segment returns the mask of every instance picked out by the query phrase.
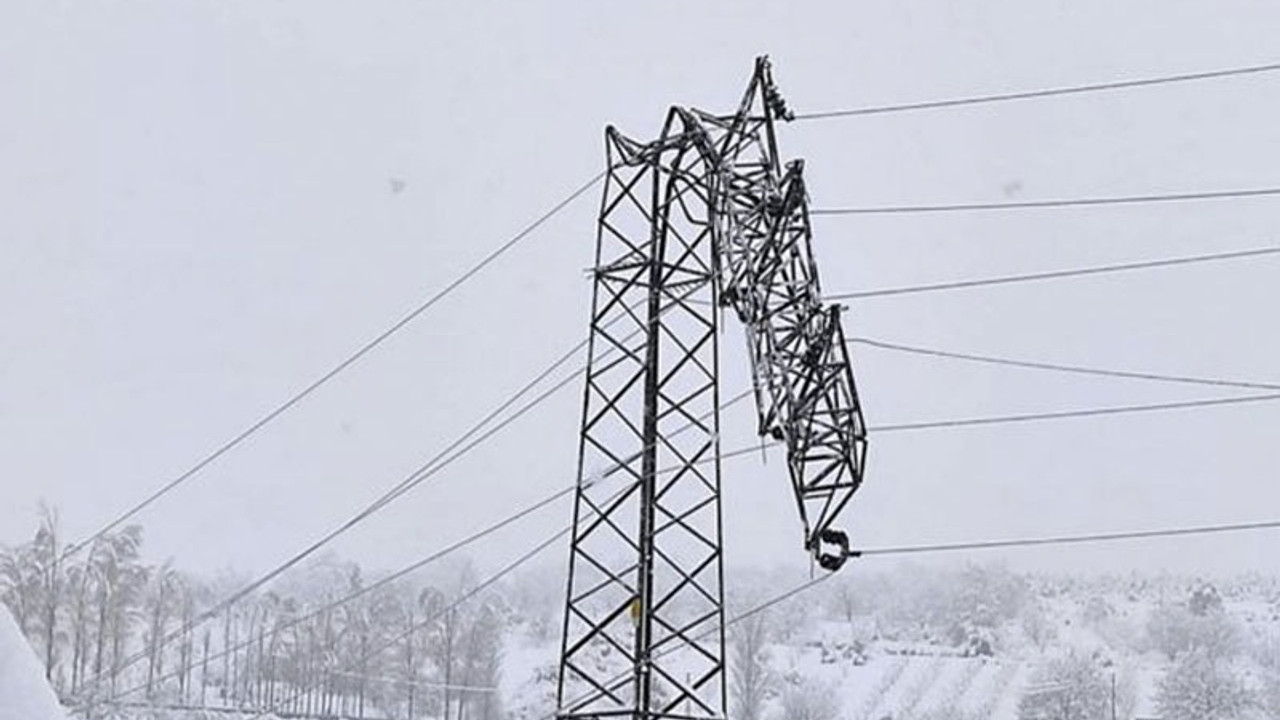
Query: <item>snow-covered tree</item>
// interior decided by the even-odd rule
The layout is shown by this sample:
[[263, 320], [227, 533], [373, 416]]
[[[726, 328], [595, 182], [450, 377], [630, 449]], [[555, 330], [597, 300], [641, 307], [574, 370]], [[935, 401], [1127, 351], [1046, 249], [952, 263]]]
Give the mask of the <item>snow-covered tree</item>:
[[[90, 557], [98, 584], [97, 601], [98, 605], [97, 636], [94, 649], [93, 678], [109, 677], [112, 693], [116, 690], [117, 679], [125, 659], [125, 654], [135, 625], [141, 618], [148, 573], [138, 558], [142, 531], [136, 526], [131, 526], [118, 533], [103, 538], [103, 551]], [[93, 694], [101, 694], [103, 689], [97, 680], [87, 690]]]
[[838, 695], [832, 686], [809, 678], [797, 684], [787, 684], [781, 694], [781, 710], [777, 720], [836, 720], [840, 715], [841, 708]]
[[502, 627], [502, 611], [496, 597], [487, 594], [464, 603], [459, 600], [472, 595], [477, 581], [474, 567], [467, 562], [451, 569], [441, 585], [443, 589], [428, 595], [430, 604], [434, 606], [428, 616], [435, 619], [428, 625], [426, 654], [438, 670], [434, 682], [443, 686], [439, 692], [442, 720], [493, 720], [500, 711], [495, 694], [487, 690], [497, 684], [500, 653], [500, 634]]
[[39, 582], [36, 574], [32, 548], [28, 543], [10, 548], [4, 548], [0, 553], [0, 599], [9, 609], [23, 635], [28, 637], [35, 623], [39, 590]]
[[1003, 567], [972, 564], [965, 567], [955, 579], [951, 605], [952, 616], [961, 622], [980, 627], [994, 628], [1003, 622], [1017, 617], [1027, 597], [1027, 585], [1023, 578]]
[[1231, 657], [1240, 650], [1240, 631], [1236, 624], [1221, 608], [1205, 610], [1204, 614], [1193, 613], [1188, 607], [1180, 604], [1170, 604], [1159, 607], [1152, 611], [1147, 623], [1147, 636], [1151, 647], [1163, 653], [1171, 660], [1183, 652], [1200, 651], [1214, 657]]
[[1023, 696], [1019, 706], [1020, 717], [1029, 720], [1105, 720], [1110, 719], [1110, 683], [1097, 662], [1092, 657], [1071, 653], [1049, 661], [1037, 671], [1031, 685]]
[[1057, 629], [1048, 615], [1042, 603], [1038, 601], [1026, 603], [1022, 610], [1020, 620], [1021, 627], [1027, 639], [1040, 651], [1044, 651], [1057, 637]]
[[42, 654], [47, 678], [53, 680], [55, 666], [59, 661], [58, 652], [60, 607], [64, 600], [64, 581], [66, 566], [59, 563], [64, 549], [61, 542], [57, 511], [41, 503], [40, 522], [32, 547], [31, 560], [37, 588], [35, 618], [39, 627]]
[[463, 635], [460, 647], [460, 664], [457, 682], [463, 687], [459, 691], [459, 720], [499, 720], [501, 708], [496, 688], [500, 679], [502, 625], [502, 613], [495, 599], [482, 603], [470, 616], [470, 622]]
[[147, 628], [145, 637], [147, 660], [146, 691], [149, 697], [155, 690], [154, 682], [164, 671], [165, 651], [169, 644], [170, 625], [172, 620], [178, 616], [180, 599], [182, 593], [183, 579], [170, 563], [166, 562], [152, 571], [147, 585], [144, 603], [147, 620]]
[[1163, 720], [1238, 720], [1256, 703], [1248, 689], [1226, 661], [1202, 649], [1198, 649], [1181, 655], [1159, 684], [1157, 703]]
[[769, 667], [766, 648], [769, 637], [770, 617], [766, 610], [743, 618], [728, 628], [728, 642], [729, 698], [732, 710], [731, 715], [742, 720], [761, 720], [764, 701], [774, 685], [775, 679]]
[[1268, 718], [1280, 718], [1280, 673], [1273, 670], [1266, 675], [1263, 681], [1259, 701]]

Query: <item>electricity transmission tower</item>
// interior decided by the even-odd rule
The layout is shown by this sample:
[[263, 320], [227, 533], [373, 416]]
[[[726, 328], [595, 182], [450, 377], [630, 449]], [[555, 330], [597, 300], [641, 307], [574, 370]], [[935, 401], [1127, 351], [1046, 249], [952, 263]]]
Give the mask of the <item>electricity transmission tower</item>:
[[768, 59], [760, 57], [742, 102], [731, 116], [678, 107], [669, 110], [659, 138], [646, 143], [631, 140], [610, 126], [606, 131], [608, 169], [598, 225], [589, 357], [580, 438], [579, 467], [557, 702], [558, 718], [723, 719], [725, 687], [718, 370], [720, 309], [732, 309], [744, 326], [752, 368], [760, 434], [785, 443], [789, 473], [804, 526], [804, 545], [824, 569], [837, 570], [849, 555], [847, 536], [831, 525], [861, 483], [866, 446], [865, 431], [837, 307], [823, 304], [810, 243], [811, 232], [801, 160], [782, 165], [776, 149], [774, 121], [791, 117], [773, 82]]

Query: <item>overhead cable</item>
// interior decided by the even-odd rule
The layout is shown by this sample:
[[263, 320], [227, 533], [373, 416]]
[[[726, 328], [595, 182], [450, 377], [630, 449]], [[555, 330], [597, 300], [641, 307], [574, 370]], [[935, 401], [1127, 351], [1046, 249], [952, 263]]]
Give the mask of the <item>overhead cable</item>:
[[890, 351], [994, 365], [1095, 376], [1153, 381], [1172, 383], [1260, 390], [1280, 390], [1280, 383], [1253, 382], [1218, 378], [1129, 371], [1023, 360], [1010, 358], [957, 352], [904, 344], [862, 337], [851, 338], [846, 342]]
[[[767, 610], [820, 584], [833, 577], [835, 573], [825, 573], [726, 619], [722, 625], [714, 626], [695, 636], [694, 639], [703, 639]], [[615, 689], [629, 678], [629, 673], [623, 673], [612, 677], [598, 689], [583, 694], [567, 703], [566, 706], [575, 707], [594, 700]], [[654, 654], [654, 659], [661, 658], [683, 649], [688, 649], [684, 646], [672, 646]], [[558, 713], [553, 713], [541, 717], [537, 720], [554, 720]]]
[[[439, 618], [451, 612], [532, 559], [572, 530], [572, 526], [567, 526], [553, 534], [509, 564], [474, 586], [451, 603], [433, 614], [409, 626], [406, 630], [371, 648], [362, 654], [356, 661], [362, 663], [376, 656], [385, 650], [435, 622]], [[257, 720], [300, 697], [305, 690], [273, 704], [270, 708], [253, 716], [248, 720]], [[606, 501], [606, 505], [630, 490], [634, 483], [629, 483], [618, 489]], [[548, 498], [545, 502], [549, 502], [553, 498]]]
[[[443, 450], [354, 516], [307, 547], [161, 638], [159, 643], [161, 647], [208, 621], [261, 588], [363, 521], [470, 452], [566, 386], [587, 371], [585, 365], [530, 400], [488, 430], [481, 432], [485, 426], [529, 392], [586, 346], [588, 341], [582, 340]], [[113, 677], [149, 655], [140, 651], [117, 666], [90, 679], [91, 688], [95, 688], [109, 672]], [[619, 342], [625, 342], [643, 332], [643, 326], [624, 336]], [[665, 313], [685, 298], [681, 297], [659, 310], [659, 314]], [[722, 405], [726, 407], [750, 394], [743, 393]], [[602, 357], [614, 352], [616, 348], [609, 348], [601, 352]], [[609, 323], [617, 322], [626, 316], [619, 316]]]
[[1073, 544], [1173, 537], [1276, 529], [1280, 529], [1280, 520], [1183, 527], [1162, 529], [1013, 539], [883, 547], [857, 550], [855, 554], [864, 556], [906, 554], [980, 550], [1002, 548]]
[[[476, 585], [447, 605], [421, 620], [416, 622], [405, 630], [363, 652], [354, 662], [358, 664], [363, 663], [450, 613], [532, 559], [558, 540], [568, 534], [570, 528], [566, 527], [541, 542], [515, 560]], [[301, 697], [306, 693], [304, 689], [280, 700], [271, 702], [269, 707], [250, 716], [247, 720], [261, 720]], [[326, 659], [326, 663], [330, 661], [331, 657]]]
[[[1150, 413], [1267, 402], [1280, 400], [1280, 393], [1271, 393], [1238, 397], [1210, 398], [1196, 400], [1083, 408], [1071, 410], [936, 420], [874, 426], [868, 429], [869, 434], [881, 434], [950, 428], [998, 425], [1141, 413]], [[721, 453], [720, 458], [725, 459], [758, 452], [763, 448], [784, 445], [784, 441], [771, 440], [760, 445], [744, 447]]]
[[[1280, 521], [1261, 521], [1257, 522], [1211, 525], [1155, 530], [1103, 533], [1003, 540], [881, 547], [856, 550], [853, 554], [860, 556], [876, 556], [991, 549], [1010, 547], [1056, 545], [1158, 538], [1260, 530], [1280, 528]], [[820, 575], [724, 621], [726, 627], [745, 620], [808, 590], [834, 577], [832, 573]], [[589, 699], [591, 692], [574, 700], [572, 704], [576, 705]], [[705, 632], [701, 637], [721, 630], [717, 626]], [[552, 720], [557, 716], [553, 713], [538, 720]], [[626, 676], [620, 675], [616, 681], [622, 680]], [[606, 683], [605, 687], [610, 688], [613, 683]]]
[[[1184, 527], [1139, 531], [1129, 531], [1016, 539], [882, 547], [853, 550], [853, 556], [880, 556], [900, 554], [918, 554], [938, 552], [967, 551], [1015, 547], [1057, 545], [1161, 538], [1274, 529], [1280, 529], [1280, 520]], [[834, 572], [818, 576], [745, 611], [725, 621], [725, 627], [741, 622], [812, 588], [835, 576]], [[590, 693], [575, 700], [572, 704], [576, 705], [590, 698]], [[698, 637], [704, 637], [721, 629], [713, 627]], [[540, 720], [553, 720], [554, 715], [543, 716]], [[604, 687], [609, 688], [613, 683], [607, 683]], [[617, 676], [619, 681], [625, 676]]]
[[[320, 616], [327, 612], [346, 605], [374, 591], [391, 584], [419, 570], [469, 546], [568, 495], [575, 487], [568, 486], [474, 533], [424, 557], [374, 582], [303, 614], [283, 620], [276, 627], [277, 633]], [[182, 674], [181, 667], [146, 683], [142, 683], [114, 694], [117, 699], [146, 689], [152, 684], [157, 685]], [[209, 656], [206, 661], [215, 661], [252, 645], [257, 640], [251, 637], [238, 644], [221, 650]]]
[[888, 214], [913, 214], [1040, 209], [1119, 205], [1169, 203], [1269, 197], [1280, 195], [1280, 186], [1230, 190], [1111, 196], [1080, 197], [1036, 200], [957, 203], [814, 208], [809, 211], [812, 216], [881, 215]]
[[1280, 392], [1240, 397], [1212, 398], [1196, 400], [1087, 408], [1074, 410], [978, 417], [884, 425], [871, 429], [871, 432], [880, 433], [906, 432], [937, 429], [1034, 422], [1125, 414], [1161, 412], [1173, 410], [1196, 409], [1252, 403], [1270, 402], [1280, 400]]
[[876, 115], [968, 106], [1080, 94], [1141, 88], [1162, 85], [1268, 73], [1280, 70], [1280, 63], [1264, 64], [1206, 71], [1048, 88], [1036, 90], [1011, 92], [905, 103], [861, 107], [838, 110], [799, 113], [794, 116], [797, 121]]
[[1280, 254], [1280, 246], [1269, 246], [1258, 248], [1134, 262], [983, 278], [830, 294], [824, 295], [825, 300], [861, 299], [890, 296], [955, 290], [998, 285], [1031, 282], [1160, 268], [1201, 263], [1232, 260]]
[[[581, 341], [449, 445], [354, 515], [306, 547], [161, 638], [159, 643], [161, 647], [213, 618], [287, 571], [445, 468], [503, 429], [566, 386], [586, 369], [580, 368], [528, 402], [488, 430], [483, 430], [491, 421], [513, 405], [584, 347], [587, 342]], [[139, 651], [119, 665], [91, 679], [94, 688], [106, 674], [116, 675], [148, 656], [146, 652]]]
[[483, 269], [569, 205], [603, 178], [603, 171], [575, 190], [454, 280], [341, 361], [318, 378], [201, 459], [195, 464], [82, 540], [69, 546], [59, 559], [61, 561], [94, 543], [185, 482], [293, 407], [348, 368], [420, 316], [434, 305], [471, 279]]
[[[398, 580], [499, 530], [570, 493], [577, 485], [570, 485], [524, 509], [493, 524], [380, 580], [311, 612], [286, 622], [282, 628], [298, 624], [337, 607], [343, 606], [374, 590]], [[547, 396], [581, 374], [579, 370], [524, 406], [519, 411], [450, 456], [438, 455], [435, 459], [439, 461], [428, 474], [433, 474], [463, 455], [479, 443], [504, 427]], [[268, 573], [268, 578], [258, 580], [235, 593], [204, 614], [213, 617], [287, 569], [277, 568], [278, 572]], [[721, 403], [717, 410], [724, 410], [752, 395], [752, 390], [746, 390]], [[687, 430], [706, 417], [708, 412], [670, 433], [672, 437]], [[245, 647], [250, 641], [222, 651], [209, 658], [215, 660]], [[162, 640], [162, 645], [184, 632], [189, 632], [201, 623], [195, 622]], [[145, 689], [148, 685], [138, 685], [115, 695], [120, 697]], [[601, 479], [610, 477], [623, 466], [619, 465], [601, 473]], [[120, 671], [128, 667], [131, 662], [121, 664]], [[177, 676], [175, 671], [161, 680]], [[564, 361], [563, 357], [548, 372]], [[545, 377], [546, 372], [530, 385]]]

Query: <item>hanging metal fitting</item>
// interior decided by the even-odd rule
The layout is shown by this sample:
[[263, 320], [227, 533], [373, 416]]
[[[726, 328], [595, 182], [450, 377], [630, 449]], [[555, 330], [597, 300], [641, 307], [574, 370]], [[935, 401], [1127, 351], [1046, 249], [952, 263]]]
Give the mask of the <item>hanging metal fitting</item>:
[[829, 528], [822, 531], [819, 535], [820, 543], [835, 546], [833, 551], [822, 551], [821, 546], [817, 549], [816, 558], [819, 566], [826, 570], [834, 572], [840, 569], [850, 557], [859, 557], [862, 553], [850, 550], [848, 535], [844, 531]]

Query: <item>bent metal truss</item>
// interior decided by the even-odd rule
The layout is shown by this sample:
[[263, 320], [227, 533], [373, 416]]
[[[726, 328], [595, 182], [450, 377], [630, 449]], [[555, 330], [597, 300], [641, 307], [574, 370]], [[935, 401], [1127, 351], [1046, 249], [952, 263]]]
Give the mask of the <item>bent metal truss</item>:
[[719, 308], [732, 309], [745, 329], [761, 435], [785, 443], [788, 469], [804, 528], [804, 545], [824, 569], [837, 570], [849, 555], [847, 535], [831, 526], [861, 483], [866, 449], [865, 430], [837, 306], [823, 304], [810, 242], [811, 230], [801, 161], [779, 162], [774, 122], [791, 116], [773, 83], [768, 59], [760, 58], [738, 111], [726, 116], [678, 107], [670, 109], [659, 138], [647, 144], [631, 140], [610, 126], [606, 131], [608, 166], [598, 228], [590, 340], [557, 706], [558, 718], [724, 718], [725, 687], [718, 366]]

